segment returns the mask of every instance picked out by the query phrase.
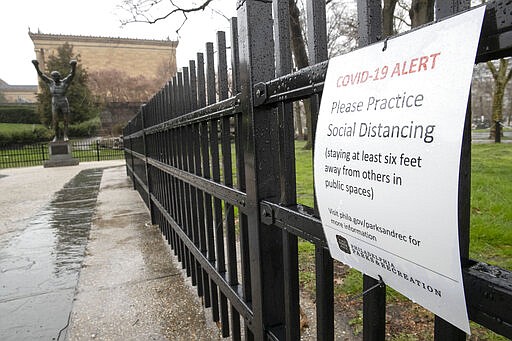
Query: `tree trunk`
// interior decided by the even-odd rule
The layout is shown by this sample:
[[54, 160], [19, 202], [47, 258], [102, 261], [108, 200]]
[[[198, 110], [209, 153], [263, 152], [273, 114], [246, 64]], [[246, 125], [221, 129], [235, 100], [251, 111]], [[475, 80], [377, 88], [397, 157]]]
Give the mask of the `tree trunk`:
[[499, 68], [497, 69], [491, 61], [487, 62], [487, 65], [495, 81], [493, 95], [492, 112], [492, 116], [490, 134], [489, 139], [495, 139], [496, 135], [496, 121], [503, 122], [503, 100], [507, 84], [512, 76], [512, 70], [508, 70], [508, 60], [501, 58], [499, 61]]
[[383, 35], [385, 37], [392, 36], [394, 33], [394, 13], [397, 1], [398, 0], [384, 0], [384, 2], [382, 11], [382, 15]]
[[[295, 0], [289, 0], [290, 24], [291, 45], [295, 66], [299, 69], [306, 67], [309, 65], [305, 41], [302, 32], [300, 20], [300, 11]], [[304, 105], [306, 117], [307, 142], [304, 148], [307, 149], [311, 149], [313, 143], [311, 137], [312, 135], [310, 131], [311, 123], [311, 112], [309, 102], [309, 100], [304, 100]], [[299, 120], [301, 116], [299, 112]]]
[[302, 112], [301, 107], [299, 102], [295, 102], [294, 105], [295, 125], [298, 132], [297, 133], [297, 138], [300, 140], [304, 140], [304, 134], [302, 122]]
[[409, 14], [411, 20], [411, 24], [412, 28], [414, 28], [427, 23], [433, 21], [434, 17], [434, 8], [435, 0], [412, 0], [411, 7]]
[[290, 27], [291, 45], [295, 66], [299, 69], [303, 68], [309, 65], [308, 60], [304, 38], [302, 34], [302, 30], [300, 20], [300, 11], [295, 0], [289, 0]]

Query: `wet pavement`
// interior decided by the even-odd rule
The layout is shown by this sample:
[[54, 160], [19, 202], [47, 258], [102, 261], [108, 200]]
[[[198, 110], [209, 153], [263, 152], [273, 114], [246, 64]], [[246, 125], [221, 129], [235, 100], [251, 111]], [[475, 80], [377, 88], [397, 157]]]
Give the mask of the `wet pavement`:
[[[218, 330], [202, 307], [194, 291], [184, 280], [183, 271], [172, 260], [172, 256], [157, 227], [151, 226], [148, 212], [137, 192], [133, 190], [121, 162], [93, 166], [64, 167], [50, 171], [43, 169], [0, 170], [0, 191], [4, 193], [0, 203], [7, 212], [0, 214], [0, 340], [220, 340]], [[42, 190], [53, 191], [42, 195]]]
[[20, 234], [11, 239], [0, 240], [0, 287], [1, 291], [0, 306], [0, 340], [58, 340], [68, 322], [75, 290], [83, 258], [102, 174], [102, 170], [93, 169], [82, 171], [55, 194], [54, 198], [28, 225]]
[[183, 271], [171, 258], [171, 253], [158, 228], [151, 225], [148, 212], [137, 192], [132, 189], [124, 169], [115, 168], [105, 170], [101, 184], [96, 213], [80, 278], [68, 334], [71, 340], [220, 340], [218, 328], [211, 322], [210, 313], [205, 313], [195, 292], [184, 280]]

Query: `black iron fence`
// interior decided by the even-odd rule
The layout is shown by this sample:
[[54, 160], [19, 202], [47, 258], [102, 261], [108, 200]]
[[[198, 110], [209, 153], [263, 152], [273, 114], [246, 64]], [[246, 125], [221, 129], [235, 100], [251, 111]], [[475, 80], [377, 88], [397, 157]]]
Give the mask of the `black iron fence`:
[[[238, 2], [238, 21], [232, 18], [231, 71], [232, 96], [228, 97], [228, 80], [225, 33], [217, 32], [218, 65], [214, 65], [213, 43], [206, 43], [206, 58], [201, 52], [138, 112], [123, 130], [127, 171], [150, 211], [153, 222], [159, 226], [207, 307], [211, 307], [213, 321], [220, 322], [223, 336], [242, 339], [300, 340], [299, 304], [298, 238], [313, 243], [315, 250], [317, 340], [334, 340], [333, 261], [329, 254], [320, 221], [315, 208], [297, 204], [292, 102], [308, 98], [312, 111], [313, 128], [327, 68], [325, 17], [325, 0], [306, 0], [310, 67], [292, 73], [289, 40], [288, 0], [247, 0]], [[502, 335], [512, 338], [512, 276], [510, 272], [469, 259], [470, 122], [468, 118], [464, 138], [460, 175], [459, 204], [460, 246], [467, 303], [470, 319]], [[477, 56], [478, 62], [512, 55], [512, 4], [507, 1], [496, 1], [488, 4]], [[363, 297], [363, 332], [365, 340], [385, 340], [386, 288], [378, 288]], [[360, 46], [377, 41], [381, 35], [381, 1], [358, 0]], [[436, 340], [465, 340], [466, 334], [436, 316], [434, 334]], [[469, 1], [447, 0], [436, 5], [437, 17], [442, 18], [469, 7]], [[363, 290], [374, 287], [377, 281], [364, 275]]]
[[[123, 141], [119, 138], [103, 138], [99, 139], [94, 139], [75, 141], [72, 142], [72, 153], [73, 157], [78, 158], [80, 162], [93, 161], [98, 161], [120, 159], [124, 158]], [[0, 147], [0, 168], [26, 167], [42, 165], [45, 161], [49, 159], [49, 152], [48, 143], [38, 143], [40, 144], [20, 145], [13, 145]]]

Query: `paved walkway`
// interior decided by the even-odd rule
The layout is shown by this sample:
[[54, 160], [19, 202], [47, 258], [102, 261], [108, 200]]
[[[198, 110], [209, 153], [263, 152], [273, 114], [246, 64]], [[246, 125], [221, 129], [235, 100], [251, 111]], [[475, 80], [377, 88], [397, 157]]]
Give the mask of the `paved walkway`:
[[[171, 254], [158, 229], [150, 225], [148, 212], [137, 192], [133, 190], [121, 161], [85, 163], [78, 166], [47, 169], [40, 167], [0, 170], [0, 190], [4, 193], [0, 200], [3, 209], [0, 218], [0, 254], [6, 256], [8, 250], [11, 258], [3, 257], [0, 266], [0, 339], [9, 340], [220, 340], [218, 329], [211, 321], [209, 312], [205, 313], [195, 292], [187, 283], [180, 268], [173, 262]], [[44, 247], [33, 246], [39, 255], [49, 253], [44, 262], [54, 270], [34, 272], [42, 260], [20, 248], [17, 255], [13, 253], [17, 245], [37, 235], [34, 231], [46, 231], [39, 217], [52, 206], [72, 205], [75, 214], [93, 200], [95, 209], [92, 223], [79, 225], [70, 219], [67, 224], [48, 224]], [[62, 234], [77, 229], [83, 232], [88, 225], [88, 238], [75, 238], [71, 249], [82, 254], [77, 267], [66, 261], [58, 263], [56, 254], [62, 254], [63, 242]], [[37, 279], [37, 288], [26, 289], [30, 294], [21, 294], [14, 280], [5, 280], [28, 275]], [[81, 170], [103, 168], [85, 174], [89, 182], [84, 186], [71, 182]], [[60, 287], [63, 266], [77, 271], [77, 276], [68, 276], [64, 288]], [[33, 265], [24, 268], [9, 268], [8, 264], [15, 262], [14, 257]], [[80, 197], [84, 188], [90, 189], [98, 198]], [[67, 192], [75, 196], [56, 203]], [[100, 184], [93, 184], [98, 173], [102, 175]], [[8, 321], [3, 316], [19, 314]], [[43, 296], [43, 305], [34, 304]], [[15, 287], [6, 294], [3, 288]], [[45, 291], [40, 291], [41, 283], [45, 283]], [[71, 304], [63, 304], [68, 298]], [[35, 229], [34, 221], [40, 222]]]

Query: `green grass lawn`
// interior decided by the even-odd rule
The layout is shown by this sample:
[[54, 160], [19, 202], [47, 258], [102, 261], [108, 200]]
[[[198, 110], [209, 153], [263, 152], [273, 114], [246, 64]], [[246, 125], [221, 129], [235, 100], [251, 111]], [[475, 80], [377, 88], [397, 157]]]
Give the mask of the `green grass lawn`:
[[488, 145], [472, 145], [471, 227], [470, 256], [471, 258], [512, 270], [512, 144], [490, 144]]
[[[482, 144], [472, 146], [471, 198], [470, 258], [512, 270], [512, 144]], [[305, 142], [296, 142], [297, 194], [298, 202], [308, 206], [314, 206], [313, 186], [312, 151], [303, 149]], [[362, 292], [362, 277], [360, 273], [352, 268], [339, 273], [340, 266], [335, 266], [335, 272], [334, 295], [343, 301]], [[301, 285], [306, 291], [314, 293], [315, 289], [315, 275], [314, 268], [315, 248], [313, 244], [303, 241], [299, 241], [299, 278]], [[413, 310], [418, 309], [420, 315], [430, 318], [430, 327], [426, 323], [428, 335], [420, 338], [410, 334], [390, 335], [390, 340], [425, 340], [432, 339], [432, 315], [417, 306], [408, 305], [408, 299], [388, 286], [387, 291], [387, 304], [403, 305], [407, 309]], [[472, 322], [471, 327], [475, 340], [504, 340], [506, 339]], [[362, 330], [361, 310], [358, 315], [349, 321], [355, 335]], [[415, 313], [409, 313], [409, 318], [416, 317]]]
[[[470, 257], [476, 260], [486, 262], [512, 271], [512, 144], [476, 144], [472, 146], [471, 225]], [[312, 154], [311, 150], [303, 150], [304, 142], [300, 141], [296, 145], [297, 195], [299, 203], [309, 206], [313, 206], [314, 199], [313, 192], [313, 185]], [[305, 250], [310, 250], [305, 246], [301, 247]]]
[[0, 123], [0, 134], [8, 134], [26, 132], [31, 132], [35, 130], [36, 128], [45, 129], [44, 125], [38, 124], [30, 124], [8, 123]]

